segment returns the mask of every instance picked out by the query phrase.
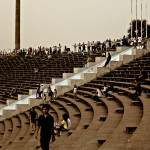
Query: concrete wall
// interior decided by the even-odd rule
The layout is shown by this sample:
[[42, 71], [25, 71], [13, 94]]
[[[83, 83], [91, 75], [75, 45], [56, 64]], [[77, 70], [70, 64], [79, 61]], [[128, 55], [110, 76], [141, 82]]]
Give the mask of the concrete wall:
[[93, 72], [97, 74], [97, 76], [101, 76], [109, 72], [110, 72], [110, 68], [108, 67], [97, 67], [93, 69]]
[[58, 85], [56, 86], [57, 94], [58, 96], [64, 94], [66, 92], [71, 90], [71, 87], [69, 86], [64, 86]]
[[32, 95], [36, 93], [37, 89], [29, 89], [29, 95]]
[[39, 105], [43, 100], [41, 99], [29, 98], [28, 101], [29, 105], [32, 107]]
[[20, 100], [27, 97], [28, 96], [30, 95], [26, 95], [18, 94], [18, 100]]
[[84, 83], [86, 83], [96, 78], [97, 74], [95, 73], [84, 73], [82, 74], [81, 75], [81, 79], [83, 79]]
[[74, 68], [74, 73], [78, 73], [85, 70], [85, 68]]
[[20, 112], [24, 112], [22, 111], [27, 108], [28, 106], [29, 108], [29, 104], [16, 104], [16, 111]]
[[144, 55], [149, 52], [150, 52], [150, 49], [137, 49], [133, 48], [132, 51], [132, 55], [135, 55], [135, 58], [138, 58]]
[[97, 63], [93, 62], [88, 62], [86, 65], [86, 67], [91, 67], [95, 65]]
[[9, 105], [19, 100], [9, 100], [9, 98], [6, 102], [7, 105]]
[[70, 77], [74, 75], [76, 73], [63, 73], [63, 79], [69, 78]]
[[62, 81], [64, 79], [62, 78], [52, 78], [52, 84], [55, 84]]
[[134, 60], [135, 59], [135, 55], [120, 55], [119, 58], [119, 60], [123, 62], [123, 64], [129, 63], [130, 62]]
[[82, 79], [70, 79], [68, 80], [68, 84], [73, 90], [74, 85], [77, 84], [75, 85], [79, 86], [84, 84], [84, 80]]
[[123, 46], [119, 47], [117, 47], [116, 50], [118, 52], [120, 52], [128, 48], [129, 47]]
[[29, 104], [17, 104], [16, 106], [16, 110], [2, 110], [2, 117], [1, 115], [0, 120], [2, 120], [8, 118], [12, 116], [14, 116], [22, 112], [29, 110], [29, 109], [38, 105], [44, 100], [40, 99], [36, 99], [33, 98], [28, 100], [29, 102]]
[[124, 63], [121, 61], [110, 61], [108, 65], [111, 70], [115, 70], [114, 69], [119, 67]]
[[106, 59], [106, 57], [96, 57], [95, 60], [96, 63], [100, 62]]
[[16, 110], [3, 110], [2, 115], [0, 119], [1, 120], [2, 120], [14, 115], [15, 113], [16, 115]]

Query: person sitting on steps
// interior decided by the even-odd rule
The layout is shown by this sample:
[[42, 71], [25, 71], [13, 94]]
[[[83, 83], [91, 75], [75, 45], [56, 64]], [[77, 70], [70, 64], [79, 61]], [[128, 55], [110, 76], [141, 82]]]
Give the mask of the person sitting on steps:
[[63, 113], [62, 118], [61, 124], [59, 128], [57, 128], [58, 132], [57, 135], [60, 136], [61, 135], [61, 131], [66, 131], [70, 130], [71, 126], [71, 122], [69, 116], [69, 114], [64, 114]]

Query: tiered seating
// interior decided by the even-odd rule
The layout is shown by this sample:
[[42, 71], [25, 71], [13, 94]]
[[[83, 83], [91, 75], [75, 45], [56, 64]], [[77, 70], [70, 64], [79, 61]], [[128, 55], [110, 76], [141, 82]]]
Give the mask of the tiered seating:
[[[6, 101], [6, 99], [12, 99], [16, 100], [18, 99], [17, 94], [22, 94], [27, 95], [29, 94], [29, 89], [35, 89], [39, 83], [45, 83], [50, 84], [53, 77], [57, 78], [61, 78], [63, 73], [73, 73], [73, 68], [76, 67], [84, 67], [85, 64], [88, 56], [90, 55], [90, 56], [94, 62], [95, 57], [100, 55], [99, 53], [95, 54], [93, 54], [85, 53], [84, 55], [81, 53], [75, 53], [71, 54], [62, 54], [52, 55], [52, 58], [48, 59], [47, 56], [38, 56], [31, 58], [22, 58], [17, 56], [13, 57], [10, 56], [5, 58], [1, 58], [0, 67], [0, 99], [4, 104]], [[17, 93], [16, 95], [10, 95], [12, 88], [16, 88], [17, 89]], [[39, 72], [34, 73], [34, 68], [39, 68]]]
[[[132, 94], [135, 91], [129, 88], [135, 86], [134, 82], [135, 77], [140, 75], [140, 67], [148, 72], [148, 78], [150, 77], [149, 67], [149, 54], [148, 54], [138, 59], [137, 59], [130, 63], [122, 66], [106, 74], [102, 77], [98, 77], [90, 82], [83, 85], [78, 88], [78, 92], [76, 101], [74, 98], [73, 92], [70, 91], [58, 97], [55, 101], [51, 103], [51, 113], [54, 117], [57, 122], [61, 121], [62, 114], [66, 112], [70, 114], [70, 118], [72, 122], [72, 130], [68, 132], [63, 132], [60, 137], [56, 137], [56, 141], [50, 145], [51, 149], [62, 150], [72, 149], [75, 150], [79, 149], [94, 150], [102, 149], [105, 150], [128, 149], [149, 149], [149, 140], [150, 136], [149, 132], [149, 122], [150, 113], [149, 115], [150, 105], [149, 98], [147, 97], [147, 93], [150, 93], [150, 87], [148, 83], [149, 79], [142, 81], [142, 87], [143, 91], [141, 96], [140, 96], [135, 100], [132, 99]], [[28, 149], [35, 149], [37, 142], [34, 138], [33, 134], [31, 134], [31, 128], [29, 125], [29, 117], [28, 119], [29, 110], [18, 115], [5, 120], [0, 123], [0, 140], [1, 138], [0, 144], [1, 148], [5, 148], [9, 150], [18, 149], [26, 150], [27, 146], [31, 148]], [[92, 97], [96, 91], [97, 87], [102, 87], [104, 83], [114, 83], [115, 92], [109, 92], [108, 97], [102, 97], [96, 102], [93, 101]], [[41, 105], [36, 107], [36, 111], [40, 114], [42, 113], [41, 109]], [[21, 127], [16, 129], [16, 126], [21, 126]], [[7, 129], [11, 129], [9, 133]], [[14, 130], [18, 131], [15, 134]], [[46, 68], [47, 66], [50, 64], [46, 64]]]
[[112, 95], [114, 98], [115, 99], [119, 100], [123, 105], [123, 116], [121, 121], [118, 125], [114, 131], [107, 139], [104, 145], [102, 145], [100, 149], [116, 149], [118, 146], [119, 144], [119, 149], [123, 149], [126, 145], [127, 144], [126, 142], [130, 139], [132, 135], [125, 132], [126, 131], [130, 133], [132, 133], [133, 132], [132, 127], [137, 127], [141, 119], [142, 115], [142, 110], [140, 106], [136, 107], [131, 106], [131, 102], [130, 98], [126, 97], [127, 96], [118, 95], [117, 93], [113, 93]]
[[[79, 87], [77, 98], [82, 100], [91, 101], [91, 105], [93, 109], [94, 115], [97, 114], [97, 118], [95, 121], [94, 116], [86, 131], [79, 135], [74, 135], [75, 131], [69, 138], [71, 139], [71, 143], [67, 137], [66, 142], [64, 142], [57, 147], [57, 142], [55, 145], [51, 145], [57, 148], [55, 149], [68, 149], [70, 148], [75, 150], [80, 148], [81, 149], [115, 149], [125, 149], [129, 148], [132, 149], [136, 147], [138, 149], [139, 145], [137, 145], [138, 141], [141, 144], [139, 149], [142, 149], [143, 146], [146, 146], [143, 148], [148, 148], [148, 140], [146, 145], [141, 143], [144, 143], [145, 135], [146, 134], [146, 137], [149, 137], [149, 133], [145, 133], [147, 131], [143, 129], [143, 125], [148, 129], [149, 122], [146, 118], [149, 116], [148, 109], [143, 115], [143, 110], [150, 108], [146, 105], [149, 103], [147, 98], [145, 98], [146, 94], [142, 94], [137, 101], [133, 101], [131, 97], [134, 91], [128, 88], [136, 86], [133, 84], [135, 77], [140, 75], [139, 70], [136, 70], [138, 61], [141, 60], [143, 61], [139, 63], [143, 65], [142, 69], [150, 71], [146, 69], [147, 57], [149, 54], [139, 59], [135, 60], [135, 65], [133, 61], [129, 65], [124, 65], [116, 70], [111, 72], [104, 76], [96, 79], [84, 85]], [[93, 91], [96, 91], [96, 87], [103, 86], [103, 83], [113, 83], [115, 88], [116, 92], [112, 93], [109, 93], [109, 97], [105, 98], [101, 98], [101, 100], [95, 104], [91, 98], [93, 95]], [[105, 113], [101, 115], [101, 113], [97, 111], [94, 105], [99, 106], [103, 106], [101, 105], [105, 104]], [[136, 74], [134, 76], [130, 76], [130, 73], [127, 72], [125, 77], [124, 72], [130, 68], [124, 66], [130, 66], [132, 63], [132, 74], [135, 70]], [[146, 82], [142, 82], [142, 88], [144, 92], [148, 93], [150, 89], [149, 85], [143, 85]], [[99, 124], [98, 128], [92, 126], [98, 122], [100, 123], [99, 119], [104, 121], [102, 126]], [[74, 96], [70, 92], [65, 94], [66, 95], [70, 98]], [[78, 139], [77, 141], [73, 141], [70, 137]], [[144, 109], [144, 101], [146, 104]], [[117, 71], [122, 70], [122, 72]], [[125, 70], [122, 69], [126, 68]], [[141, 63], [144, 62], [144, 64]], [[149, 71], [148, 74], [149, 77]], [[107, 111], [108, 108], [108, 113]]]
[[11, 119], [6, 119], [4, 122], [4, 133], [2, 137], [1, 138], [0, 142], [0, 146], [1, 148], [3, 144], [4, 145], [8, 140], [12, 133], [13, 129], [13, 124]]
[[[36, 149], [37, 143], [38, 143], [34, 136], [34, 133], [31, 129], [29, 118], [29, 112], [28, 110], [24, 112], [12, 117], [5, 120], [3, 121], [5, 122], [0, 122], [1, 126], [0, 131], [1, 129], [1, 144], [0, 142], [1, 149], [9, 149], [7, 150], [19, 149], [26, 150], [28, 144], [29, 149]], [[50, 112], [51, 114], [54, 118], [56, 122], [60, 122], [62, 117], [62, 114], [67, 113], [68, 113], [68, 111], [65, 106], [57, 102], [51, 104], [51, 108]], [[42, 114], [41, 107], [42, 109], [42, 105], [35, 107], [35, 111], [39, 114], [38, 115]], [[76, 121], [75, 124], [78, 124], [79, 120], [76, 119], [77, 123]], [[59, 108], [62, 107], [62, 109]]]
[[[93, 118], [93, 109], [89, 103], [81, 99], [78, 99], [76, 102], [74, 99], [72, 93], [66, 93], [64, 96], [63, 95], [59, 101], [59, 103], [65, 103], [71, 105], [68, 103], [71, 103], [76, 106], [79, 110], [80, 111], [75, 111], [74, 115], [73, 113], [72, 115], [75, 117], [71, 119], [74, 123], [74, 118], [79, 117], [81, 116], [80, 122], [78, 124], [77, 128], [72, 127], [74, 128], [71, 129], [75, 131], [72, 132], [74, 133], [69, 136], [71, 137], [68, 137], [66, 141], [61, 141], [53, 144], [52, 147], [57, 149], [62, 148], [60, 149], [65, 149], [69, 148], [68, 142], [72, 145], [74, 143], [74, 139], [78, 139], [84, 132], [86, 132], [85, 130], [87, 129]], [[90, 108], [92, 109], [89, 109]]]
[[[148, 145], [149, 141], [150, 133], [148, 132], [149, 130], [149, 123], [150, 123], [149, 119], [148, 119], [150, 114], [149, 113], [150, 105], [149, 98], [145, 98], [145, 96], [143, 93], [141, 97], [140, 95], [140, 100], [142, 101], [143, 107], [143, 115], [140, 123], [136, 131], [133, 135], [131, 139], [130, 139], [128, 143], [127, 148], [132, 149], [135, 147], [135, 148], [144, 149], [149, 149], [149, 143]], [[135, 143], [139, 143], [138, 145]]]
[[[116, 92], [114, 93], [110, 93], [110, 94], [113, 98], [118, 100], [123, 104], [124, 108], [124, 112], [123, 117], [120, 123], [115, 130], [111, 136], [107, 139], [105, 143], [101, 143], [99, 144], [104, 144], [99, 148], [102, 149], [115, 149], [119, 148], [120, 149], [124, 149], [127, 147], [133, 149], [135, 148], [143, 149], [143, 145], [146, 150], [148, 147], [148, 141], [147, 144], [141, 144], [146, 142], [143, 141], [145, 138], [144, 134], [146, 134], [148, 139], [149, 135], [145, 130], [144, 130], [142, 125], [144, 124], [146, 129], [148, 128], [148, 121], [146, 121], [145, 117], [146, 115], [147, 118], [149, 113], [145, 113], [148, 111], [144, 111], [144, 115], [143, 112], [145, 106], [148, 110], [149, 104], [148, 100], [146, 97], [146, 93], [141, 95], [139, 100], [134, 102], [131, 98], [132, 93], [133, 95], [133, 91], [128, 89], [130, 88], [128, 87], [132, 87], [136, 84], [132, 84], [135, 79], [135, 77], [140, 75], [140, 71], [136, 70], [138, 65], [139, 67], [141, 63], [142, 69], [143, 69], [147, 71], [149, 77], [149, 72], [148, 68], [145, 64], [149, 63], [148, 54], [142, 58], [138, 59], [131, 63], [124, 65], [116, 70], [109, 73], [102, 77], [100, 77], [95, 80], [94, 80], [89, 83], [85, 84], [86, 85], [86, 89], [90, 87], [92, 91], [91, 84], [94, 87], [102, 86], [104, 82], [105, 83], [113, 83], [116, 90]], [[146, 80], [142, 82], [142, 87], [143, 91], [144, 92], [148, 93], [150, 89], [150, 86], [146, 85], [147, 86], [143, 85], [144, 84], [146, 84]], [[130, 71], [130, 64], [131, 64], [132, 67], [132, 71]], [[134, 132], [133, 136], [130, 135], [132, 134], [126, 134], [128, 133], [132, 133]], [[132, 75], [132, 73], [137, 72], [139, 73]], [[139, 144], [137, 145], [138, 142], [140, 142], [140, 148], [139, 148]], [[142, 61], [138, 63], [139, 60], [143, 60]], [[144, 106], [144, 101], [146, 103]], [[130, 72], [131, 76], [130, 77]], [[130, 140], [131, 137], [131, 142]]]
[[[84, 149], [86, 144], [86, 147], [89, 149], [97, 149], [97, 142], [98, 141], [96, 140], [102, 141], [105, 140], [108, 135], [111, 134], [120, 121], [122, 117], [122, 114], [118, 114], [114, 113], [116, 108], [118, 107], [118, 103], [112, 101], [111, 103], [107, 101], [109, 100], [105, 98], [104, 98], [99, 101], [100, 102], [94, 103], [93, 104], [93, 100], [90, 98], [88, 98], [91, 102], [94, 108], [94, 111], [95, 117], [90, 124], [88, 129], [78, 140], [78, 144], [74, 144], [75, 149], [79, 149], [79, 147], [82, 149]], [[105, 111], [102, 111], [100, 110], [101, 108], [97, 106], [105, 106]], [[108, 126], [111, 124], [113, 126]], [[98, 109], [95, 108], [96, 106]], [[90, 91], [89, 94], [91, 94]], [[84, 144], [84, 145], [82, 144], [83, 142]], [[83, 91], [83, 86], [82, 89]]]
[[[11, 147], [13, 148], [15, 142], [19, 141], [19, 144], [20, 144], [22, 138], [24, 138], [24, 137], [27, 133], [29, 129], [29, 119], [26, 113], [25, 112], [20, 114], [19, 114], [13, 117], [14, 118], [18, 118], [20, 120], [20, 124], [19, 126], [14, 122], [12, 122], [12, 134], [14, 131], [14, 134], [16, 130], [15, 128], [19, 129], [20, 130], [17, 135], [15, 135], [11, 134], [11, 137], [12, 135], [11, 141], [10, 141], [10, 137], [7, 137], [7, 141], [9, 141], [12, 142], [8, 144], [4, 143], [1, 145], [3, 149], [7, 148], [8, 150], [10, 146]], [[18, 146], [18, 143], [16, 143], [17, 144]]]

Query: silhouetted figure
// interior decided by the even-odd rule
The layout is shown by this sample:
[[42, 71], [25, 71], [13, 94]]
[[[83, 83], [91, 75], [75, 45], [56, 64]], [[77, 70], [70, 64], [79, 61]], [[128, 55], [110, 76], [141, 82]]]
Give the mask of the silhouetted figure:
[[108, 55], [108, 56], [104, 66], [105, 68], [107, 66], [111, 59], [111, 56], [109, 52]]
[[30, 120], [32, 127], [32, 131], [35, 131], [36, 129], [36, 120], [38, 117], [38, 115], [35, 110], [34, 108], [35, 107], [31, 108], [29, 115]]
[[[49, 114], [50, 106], [51, 105], [45, 104], [43, 106], [43, 114], [39, 116], [38, 120], [37, 129], [35, 135], [36, 140], [37, 138], [39, 129], [41, 128], [40, 133], [40, 141], [42, 150], [49, 150], [49, 143], [52, 135], [53, 136], [54, 136], [54, 118]], [[54, 140], [54, 139], [52, 136], [53, 140]]]
[[141, 85], [141, 83], [137, 83], [137, 84], [134, 89], [136, 90], [134, 94], [133, 95], [133, 99], [136, 100], [138, 96], [140, 96], [142, 92]]

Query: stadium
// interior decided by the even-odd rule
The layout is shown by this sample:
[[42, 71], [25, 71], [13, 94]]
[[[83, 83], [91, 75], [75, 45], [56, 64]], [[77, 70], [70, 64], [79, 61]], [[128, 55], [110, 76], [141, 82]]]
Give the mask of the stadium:
[[[0, 62], [0, 149], [3, 150], [59, 150], [140, 150], [150, 150], [150, 132], [150, 111], [150, 48], [150, 28], [146, 19], [145, 25], [141, 14], [141, 20], [131, 18], [130, 28], [128, 36], [124, 36], [114, 40], [108, 39], [102, 42], [98, 41], [92, 41], [76, 43], [69, 47], [65, 46], [64, 49], [61, 44], [57, 46], [46, 47], [40, 46], [36, 48], [31, 47], [27, 48], [21, 48], [20, 35], [20, 30], [21, 26], [20, 21], [20, 0], [16, 0], [15, 39], [15, 50], [6, 51], [0, 51]], [[131, 15], [133, 6], [131, 1]], [[141, 13], [142, 11], [142, 0], [141, 1]], [[133, 27], [135, 22], [135, 29]]]

